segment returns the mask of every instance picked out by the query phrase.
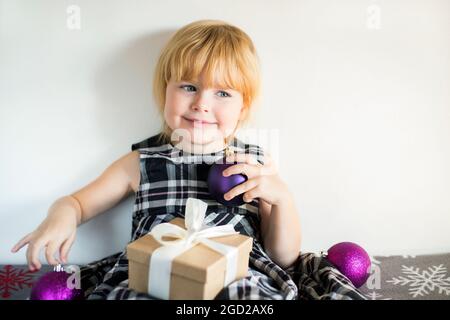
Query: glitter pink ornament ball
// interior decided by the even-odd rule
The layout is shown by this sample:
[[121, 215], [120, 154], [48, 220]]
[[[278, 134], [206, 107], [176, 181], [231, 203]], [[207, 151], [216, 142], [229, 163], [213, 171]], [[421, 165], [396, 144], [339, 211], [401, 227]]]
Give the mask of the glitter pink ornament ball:
[[352, 282], [355, 287], [359, 288], [366, 282], [370, 274], [371, 262], [370, 258], [366, 251], [363, 248], [356, 244], [351, 242], [341, 242], [331, 247], [327, 252], [326, 258], [343, 274]]
[[41, 276], [38, 280], [34, 285], [31, 291], [30, 300], [79, 300], [83, 299], [83, 293], [81, 289], [71, 288], [70, 284], [68, 284], [72, 281], [68, 278], [72, 275], [64, 271], [50, 271]]

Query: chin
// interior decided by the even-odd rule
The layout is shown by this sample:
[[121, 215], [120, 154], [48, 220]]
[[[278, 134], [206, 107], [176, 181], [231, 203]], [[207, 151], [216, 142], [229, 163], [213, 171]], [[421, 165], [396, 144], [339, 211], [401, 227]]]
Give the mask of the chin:
[[190, 128], [185, 128], [185, 130], [189, 133], [189, 137], [187, 137], [187, 140], [191, 141], [193, 143], [200, 144], [204, 144], [213, 141], [217, 134], [215, 129], [207, 129], [201, 130]]
[[191, 142], [195, 144], [206, 144], [215, 141], [214, 136], [215, 138], [215, 135], [208, 133], [204, 132], [203, 134], [199, 134], [191, 133], [193, 134], [192, 137]]

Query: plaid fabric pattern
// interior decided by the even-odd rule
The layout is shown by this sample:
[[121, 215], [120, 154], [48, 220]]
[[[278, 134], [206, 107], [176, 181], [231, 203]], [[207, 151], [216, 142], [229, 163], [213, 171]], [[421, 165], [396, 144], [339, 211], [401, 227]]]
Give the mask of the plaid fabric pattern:
[[[184, 209], [187, 198], [192, 197], [202, 200], [208, 204], [205, 221], [209, 225], [232, 224], [237, 231], [254, 239], [253, 248], [250, 254], [248, 276], [232, 283], [223, 289], [215, 298], [223, 300], [233, 300], [314, 299], [366, 299], [363, 295], [336, 269], [323, 257], [309, 253], [300, 253], [296, 262], [288, 269], [284, 270], [272, 261], [265, 251], [260, 236], [260, 218], [258, 212], [258, 200], [235, 207], [226, 207], [211, 197], [208, 191], [207, 180], [208, 172], [212, 163], [225, 156], [225, 150], [208, 154], [188, 154], [169, 143], [158, 143], [158, 134], [131, 146], [133, 150], [140, 150], [140, 160], [141, 181], [135, 196], [133, 212], [131, 242], [145, 235], [157, 224], [169, 221], [176, 217], [184, 218]], [[125, 250], [81, 267], [81, 282], [87, 299], [155, 299], [150, 295], [128, 289], [128, 261]], [[264, 154], [262, 148], [256, 145], [246, 144], [235, 137], [231, 144], [235, 152], [252, 154], [260, 163], [264, 164]]]

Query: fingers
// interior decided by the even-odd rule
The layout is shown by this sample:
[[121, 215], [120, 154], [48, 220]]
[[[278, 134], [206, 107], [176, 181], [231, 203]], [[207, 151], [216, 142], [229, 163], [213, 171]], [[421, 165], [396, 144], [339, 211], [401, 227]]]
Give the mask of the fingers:
[[223, 176], [229, 176], [233, 174], [244, 174], [250, 179], [263, 175], [269, 175], [276, 174], [277, 170], [275, 165], [270, 156], [267, 157], [267, 162], [263, 165], [257, 161], [254, 155], [250, 154], [241, 154], [237, 153], [226, 158], [226, 163], [235, 161], [239, 163], [230, 167], [223, 171]]
[[30, 271], [38, 270], [41, 268], [41, 264], [38, 257], [39, 255], [40, 249], [43, 245], [44, 244], [40, 241], [36, 241], [29, 244], [26, 255], [29, 266]]
[[32, 234], [31, 232], [24, 237], [17, 243], [15, 244], [11, 250], [11, 252], [15, 253], [16, 252], [19, 250], [30, 241]]
[[260, 198], [260, 188], [261, 187], [257, 186], [253, 188], [244, 193], [243, 198], [245, 202], [251, 202], [256, 198]]
[[75, 237], [76, 233], [74, 232], [62, 245], [60, 248], [60, 259], [65, 263], [67, 263], [68, 257], [68, 252], [69, 252], [71, 247], [74, 242]]
[[46, 237], [36, 237], [34, 231], [24, 237], [12, 247], [11, 252], [15, 253], [19, 250], [24, 246], [28, 244], [26, 256], [28, 263], [29, 270], [32, 271], [38, 270], [42, 267], [39, 257], [40, 252], [42, 247], [46, 247], [45, 253], [48, 263], [52, 265], [56, 265], [62, 263], [55, 257], [55, 253], [59, 250], [61, 261], [63, 257], [66, 263], [67, 259], [67, 255], [74, 241], [76, 232], [73, 232], [69, 238], [64, 241], [58, 240], [50, 240]]
[[[226, 193], [224, 195], [224, 199], [228, 201], [235, 197], [252, 189], [258, 186], [259, 182], [257, 177], [254, 179], [248, 180], [245, 182], [236, 186]], [[244, 195], [244, 201], [246, 202], [250, 202], [253, 198], [248, 197], [248, 195]]]
[[235, 174], [242, 174], [247, 175], [248, 179], [252, 179], [258, 176], [262, 175], [262, 167], [251, 165], [246, 164], [244, 163], [240, 163], [242, 164], [237, 164], [230, 167], [223, 171], [223, 176], [227, 177], [228, 176]]
[[[45, 245], [43, 241], [38, 240], [30, 243], [27, 250], [27, 254], [26, 254], [30, 270], [32, 271], [40, 269], [42, 265], [39, 259], [39, 255], [42, 247]], [[60, 244], [59, 242], [53, 241], [47, 244], [46, 253], [45, 251], [47, 261], [52, 265], [56, 265], [60, 263], [53, 257], [56, 251]]]
[[270, 154], [271, 153], [266, 152], [264, 156], [264, 167], [266, 171], [265, 174], [270, 175], [270, 174], [274, 174], [278, 172], [278, 170], [277, 166], [272, 157]]
[[48, 243], [46, 250], [46, 258], [49, 263], [49, 264], [54, 265], [60, 264], [60, 262], [56, 260], [54, 256], [56, 252], [60, 245], [60, 243], [55, 241], [52, 241]]

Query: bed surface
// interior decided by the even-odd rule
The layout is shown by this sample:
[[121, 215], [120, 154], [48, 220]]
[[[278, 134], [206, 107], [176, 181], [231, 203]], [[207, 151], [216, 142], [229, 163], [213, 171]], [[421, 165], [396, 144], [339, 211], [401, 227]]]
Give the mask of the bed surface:
[[[450, 253], [445, 254], [422, 255], [412, 256], [378, 256], [372, 257], [372, 270], [371, 275], [365, 285], [360, 289], [368, 299], [379, 300], [389, 300], [393, 299], [412, 300], [450, 300]], [[375, 275], [379, 274], [379, 280]]]
[[[441, 254], [410, 256], [376, 256], [372, 257], [372, 272], [366, 284], [360, 288], [361, 292], [369, 299], [374, 300], [398, 299], [405, 300], [422, 300], [426, 299], [441, 300], [450, 300], [450, 253]], [[25, 265], [0, 265], [0, 299], [9, 300], [21, 300], [28, 299], [33, 283], [44, 273], [54, 268], [45, 264], [38, 272], [30, 272]]]

